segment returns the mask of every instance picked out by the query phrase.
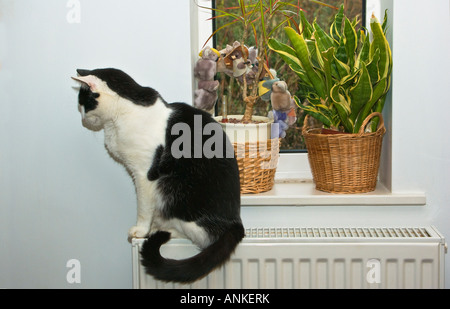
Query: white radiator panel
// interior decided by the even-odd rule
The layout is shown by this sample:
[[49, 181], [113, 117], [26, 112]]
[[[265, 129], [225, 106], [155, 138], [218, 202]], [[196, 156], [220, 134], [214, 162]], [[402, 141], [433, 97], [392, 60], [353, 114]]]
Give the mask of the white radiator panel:
[[[445, 240], [433, 226], [425, 228], [284, 228], [246, 229], [246, 236], [228, 263], [192, 285], [180, 285], [158, 281], [147, 275], [139, 261], [139, 252], [143, 239], [133, 239], [133, 288], [227, 288], [231, 289], [314, 288], [444, 288], [444, 262]], [[162, 247], [161, 251], [164, 256], [176, 259], [189, 257], [197, 253], [197, 249], [186, 240], [174, 239]]]

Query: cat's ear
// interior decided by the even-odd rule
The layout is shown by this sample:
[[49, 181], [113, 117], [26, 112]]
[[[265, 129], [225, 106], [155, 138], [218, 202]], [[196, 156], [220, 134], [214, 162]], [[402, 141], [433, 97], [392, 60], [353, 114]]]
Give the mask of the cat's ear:
[[82, 83], [88, 86], [91, 90], [91, 91], [95, 91], [97, 88], [97, 82], [96, 77], [92, 75], [87, 75], [89, 76], [83, 76], [73, 77], [71, 78]]
[[92, 91], [96, 91], [98, 88], [98, 78], [93, 75], [88, 75], [89, 73], [89, 71], [85, 70], [77, 70], [77, 71], [79, 75], [80, 76], [74, 77], [71, 78], [82, 83], [88, 86], [91, 90]]

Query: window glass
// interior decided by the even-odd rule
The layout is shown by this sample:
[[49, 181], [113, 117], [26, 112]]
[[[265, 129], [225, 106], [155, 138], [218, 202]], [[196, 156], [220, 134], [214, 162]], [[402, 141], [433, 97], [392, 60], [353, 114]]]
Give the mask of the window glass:
[[[346, 16], [351, 20], [358, 16], [360, 20], [360, 25], [364, 25], [365, 12], [364, 14], [365, 1], [361, 0], [326, 0], [320, 1], [302, 0], [284, 0], [297, 7], [289, 7], [292, 13], [294, 19], [298, 24], [299, 18], [295, 18], [300, 8], [304, 11], [307, 18], [311, 23], [315, 18], [318, 23], [324, 30], [328, 32], [338, 8], [340, 5], [344, 4]], [[240, 96], [239, 86], [235, 80], [230, 78], [224, 74], [219, 74], [218, 78], [220, 81], [219, 100], [216, 106], [216, 114], [222, 115], [222, 99], [224, 95], [231, 99], [227, 99], [227, 111], [228, 115], [240, 115], [244, 113], [245, 106], [239, 102]], [[286, 132], [286, 136], [282, 141], [281, 148], [283, 152], [304, 152], [306, 148], [301, 132], [305, 115], [302, 110], [297, 109], [297, 122]], [[277, 76], [288, 84], [288, 88], [292, 95], [296, 95], [301, 98], [297, 75], [291, 71], [277, 55], [269, 51], [270, 55], [269, 66], [277, 71]], [[214, 47], [219, 50], [225, 48], [227, 44], [231, 44], [242, 37], [242, 26], [239, 22], [218, 31], [214, 37]], [[212, 5], [218, 10], [239, 14], [239, 5], [237, 0], [215, 0]], [[261, 99], [254, 109], [254, 114], [266, 116], [271, 109], [270, 102], [264, 102]], [[219, 29], [234, 20], [230, 17], [213, 19], [214, 29]], [[282, 42], [287, 42], [282, 26], [272, 35]], [[245, 43], [249, 47], [255, 43], [254, 35], [249, 35]], [[276, 25], [280, 22], [277, 18], [283, 19], [283, 15], [275, 18], [272, 22]], [[256, 0], [248, 0], [247, 3], [252, 3], [257, 2]], [[215, 16], [222, 14], [217, 11]]]

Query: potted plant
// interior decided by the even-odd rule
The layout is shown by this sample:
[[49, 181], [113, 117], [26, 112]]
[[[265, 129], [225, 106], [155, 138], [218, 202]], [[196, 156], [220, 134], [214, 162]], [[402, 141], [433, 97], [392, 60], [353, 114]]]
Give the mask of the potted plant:
[[335, 17], [328, 34], [315, 22], [309, 23], [301, 11], [300, 16], [300, 25], [298, 29], [286, 27], [285, 31], [292, 46], [273, 39], [269, 40], [269, 48], [275, 51], [298, 76], [306, 91], [303, 102], [295, 96], [296, 104], [310, 116], [321, 122], [325, 130], [309, 129], [306, 120], [303, 132], [308, 150], [308, 155], [316, 187], [320, 190], [338, 193], [356, 193], [373, 191], [375, 189], [378, 172], [382, 138], [385, 132], [381, 114], [390, 87], [392, 67], [392, 57], [390, 47], [385, 35], [387, 20], [387, 13], [382, 26], [374, 15], [371, 19], [370, 24], [373, 40], [365, 30], [356, 31], [357, 20], [351, 21], [344, 15], [344, 9], [342, 5]]
[[[226, 45], [215, 49], [207, 47], [200, 53], [200, 57], [194, 70], [195, 76], [198, 80], [198, 88], [195, 93], [194, 105], [205, 110], [211, 110], [216, 102], [218, 96], [217, 91], [221, 83], [215, 77], [231, 79], [231, 84], [239, 85], [239, 95], [223, 98], [223, 104], [230, 100], [236, 100], [245, 106], [244, 115], [228, 115], [224, 113], [215, 119], [220, 123], [234, 145], [236, 151], [241, 174], [241, 185], [243, 193], [257, 193], [267, 191], [272, 188], [279, 150], [279, 141], [287, 127], [295, 121], [295, 113], [296, 105], [284, 82], [277, 78], [275, 72], [270, 69], [268, 44], [269, 38], [295, 13], [288, 10], [297, 6], [286, 2], [271, 0], [237, 0], [235, 7], [222, 9], [214, 8], [207, 8], [215, 11], [217, 19], [228, 19], [227, 23], [215, 31], [210, 38], [219, 32], [231, 26], [241, 25], [242, 34]], [[271, 101], [273, 118], [266, 115], [254, 116], [254, 107], [260, 100]], [[280, 21], [274, 21], [275, 16], [282, 17]], [[253, 46], [249, 46], [248, 41], [252, 41]], [[276, 122], [276, 126], [271, 125]]]

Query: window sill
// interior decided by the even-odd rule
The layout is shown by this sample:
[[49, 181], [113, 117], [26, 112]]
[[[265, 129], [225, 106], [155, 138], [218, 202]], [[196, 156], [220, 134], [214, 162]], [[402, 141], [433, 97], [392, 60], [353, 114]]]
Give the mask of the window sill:
[[298, 180], [284, 181], [278, 180], [271, 191], [258, 194], [246, 194], [241, 196], [241, 205], [244, 206], [424, 206], [426, 203], [426, 197], [424, 193], [393, 193], [379, 182], [375, 191], [369, 193], [359, 194], [334, 194], [323, 192], [316, 190], [312, 180], [308, 180], [302, 181]]

